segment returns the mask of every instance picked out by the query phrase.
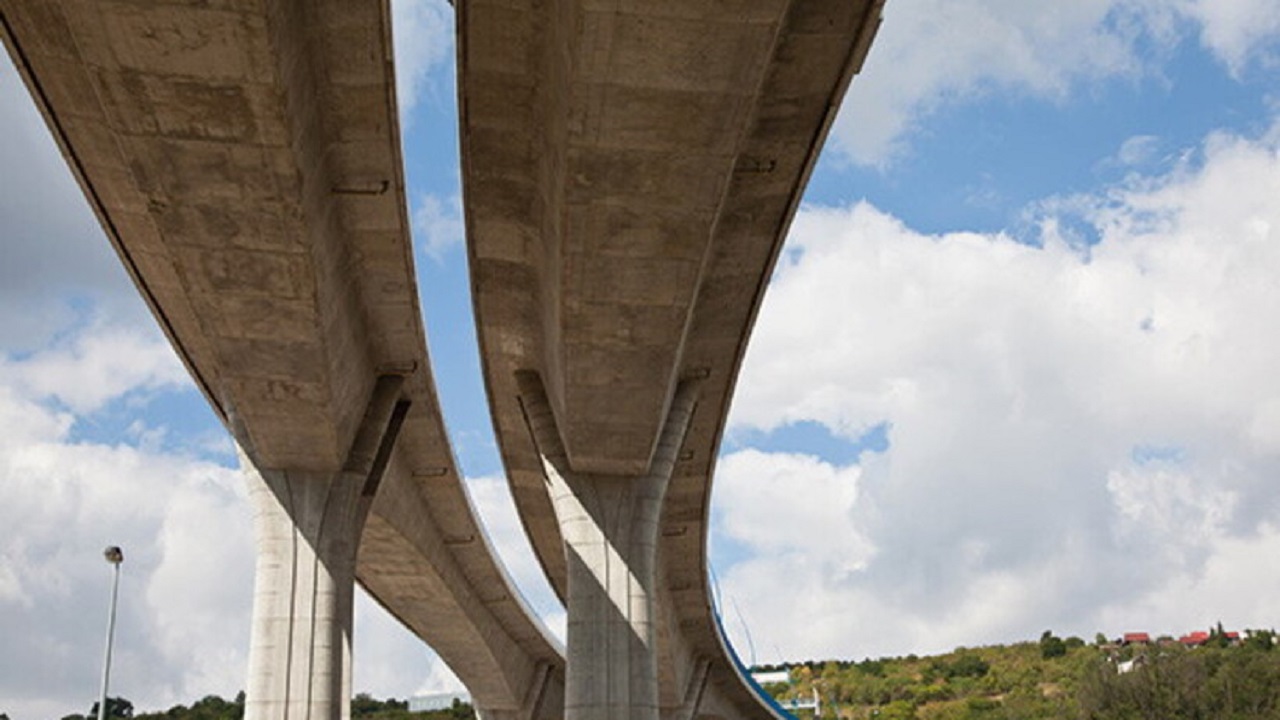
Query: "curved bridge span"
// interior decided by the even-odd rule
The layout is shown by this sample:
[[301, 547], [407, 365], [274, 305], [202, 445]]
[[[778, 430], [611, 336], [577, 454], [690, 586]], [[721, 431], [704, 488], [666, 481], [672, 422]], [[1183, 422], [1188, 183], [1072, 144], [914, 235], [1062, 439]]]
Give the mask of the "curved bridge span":
[[879, 22], [882, 2], [835, 0], [649, 3], [571, 0], [531, 3], [480, 0], [459, 5], [459, 70], [464, 191], [473, 294], [490, 405], [513, 494], [541, 564], [569, 611], [567, 708], [574, 717], [609, 717], [650, 707], [665, 716], [769, 717], [775, 712], [759, 700], [731, 661], [711, 605], [705, 552], [711, 476], [739, 365], [775, 259], [831, 122], [853, 75], [860, 69]]
[[738, 368], [775, 258], [837, 107], [872, 43], [883, 0], [457, 0], [458, 56], [464, 191], [472, 286], [490, 407], [515, 501], [537, 555], [570, 614], [567, 652], [532, 616], [498, 562], [467, 498], [437, 404], [414, 277], [394, 90], [389, 11], [386, 0], [164, 0], [0, 0], [2, 38], [121, 260], [203, 393], [237, 440], [254, 508], [259, 552], [247, 714], [251, 719], [347, 716], [353, 581], [438, 652], [467, 686], [486, 718], [776, 718], [742, 676], [716, 622], [708, 588], [705, 551], [710, 480]]
[[348, 708], [353, 579], [447, 661], [489, 716], [555, 718], [562, 714], [563, 651], [528, 611], [494, 555], [470, 505], [447, 438], [431, 375], [413, 267], [394, 91], [389, 8], [383, 1], [177, 2], [0, 0], [3, 40], [126, 269], [203, 393], [238, 442], [254, 508], [259, 552], [246, 713], [252, 718], [346, 717]]

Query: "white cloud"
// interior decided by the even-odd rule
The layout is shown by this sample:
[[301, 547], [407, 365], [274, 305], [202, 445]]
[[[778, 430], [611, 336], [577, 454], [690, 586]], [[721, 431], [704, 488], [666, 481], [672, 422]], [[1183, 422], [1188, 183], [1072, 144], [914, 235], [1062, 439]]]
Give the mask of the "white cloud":
[[397, 96], [402, 123], [409, 123], [412, 112], [421, 99], [422, 93], [438, 91], [431, 78], [432, 73], [452, 59], [454, 27], [454, 14], [444, 0], [395, 0], [392, 4], [392, 22], [395, 50]]
[[[453, 677], [446, 665], [420, 640], [368, 596], [364, 589], [357, 586], [353, 635], [353, 692], [367, 692], [378, 698], [405, 698], [421, 690], [422, 685], [434, 679]], [[458, 681], [456, 685], [441, 687], [440, 691], [461, 689], [462, 685]]]
[[[10, 644], [0, 659], [0, 709], [16, 720], [31, 720], [87, 711], [96, 694], [111, 573], [100, 552], [109, 543], [125, 548], [111, 691], [132, 700], [140, 710], [160, 710], [214, 693], [230, 698], [245, 687], [254, 565], [251, 513], [239, 471], [147, 445], [109, 445], [70, 439], [77, 416], [48, 407], [47, 398], [12, 383], [14, 373], [0, 373], [0, 481], [5, 501], [0, 507], [0, 609], [0, 635]], [[356, 617], [354, 687], [381, 696], [406, 697], [418, 684], [450, 676], [426, 646], [358, 590]], [[37, 358], [9, 362], [8, 368], [39, 362]], [[118, 396], [135, 392], [141, 385], [119, 389]]]
[[[791, 454], [771, 454], [749, 449], [724, 457], [719, 472], [734, 479], [721, 487], [717, 495], [716, 534], [732, 539], [757, 554], [784, 558], [793, 563], [821, 562], [829, 575], [842, 575], [862, 569], [869, 558], [870, 548], [852, 523], [852, 511], [857, 498], [861, 469], [857, 466], [838, 468], [811, 456]], [[821, 538], [821, 548], [815, 548], [815, 538]], [[822, 548], [836, 549], [834, 554]]]
[[[864, 456], [860, 468], [818, 464], [791, 474], [770, 471], [796, 462], [794, 456], [727, 457], [718, 474], [715, 512], [720, 528], [740, 543], [789, 532], [722, 573], [721, 584], [748, 612], [757, 647], [795, 657], [940, 650], [963, 644], [1032, 637], [1045, 627], [1091, 634], [1121, 620], [1168, 632], [1205, 623], [1202, 605], [1220, 607], [1227, 624], [1270, 623], [1232, 584], [1210, 585], [1208, 578], [1240, 576], [1241, 558], [1274, 545], [1280, 502], [1271, 480], [1279, 470], [1280, 338], [1273, 330], [1280, 302], [1280, 132], [1254, 140], [1217, 133], [1165, 176], [1133, 179], [1107, 193], [1041, 205], [1039, 248], [1000, 234], [920, 234], [867, 204], [801, 210], [759, 319], [735, 400], [731, 426], [770, 430], [785, 424], [812, 420], [851, 440], [880, 423], [888, 423], [890, 447]], [[791, 490], [817, 509], [817, 526], [791, 517], [785, 495]], [[1065, 239], [1059, 227], [1082, 224], [1101, 241], [1090, 247]], [[819, 556], [803, 563], [776, 549], [790, 542]], [[1195, 607], [1165, 597], [1185, 590], [1195, 592]], [[757, 530], [776, 507], [781, 514], [772, 531]], [[821, 479], [850, 477], [842, 486]]]
[[[0, 356], [0, 482], [6, 501], [0, 505], [0, 526], [8, 530], [0, 541], [0, 636], [14, 638], [10, 653], [0, 660], [0, 695], [11, 718], [27, 720], [87, 711], [96, 690], [110, 574], [100, 552], [109, 543], [125, 547], [112, 691], [131, 699], [139, 709], [157, 710], [215, 693], [230, 698], [245, 686], [254, 562], [251, 516], [239, 471], [163, 449], [166, 429], [137, 420], [128, 427], [128, 443], [112, 445], [73, 439], [73, 428], [122, 398], [133, 398], [142, 417], [149, 411], [150, 391], [163, 388], [196, 392], [160, 334], [95, 323], [64, 331], [53, 346], [25, 356]], [[356, 689], [403, 697], [416, 681], [441, 673], [429, 649], [361, 594], [357, 602]]]
[[467, 478], [467, 486], [482, 524], [498, 556], [526, 601], [553, 633], [563, 641], [564, 637], [564, 611], [542, 570], [520, 520], [506, 480], [500, 477]]
[[1274, 525], [1263, 525], [1254, 537], [1223, 537], [1214, 544], [1199, 573], [1177, 576], [1134, 602], [1104, 607], [1099, 615], [1101, 625], [1119, 631], [1126, 628], [1168, 632], [1207, 628], [1220, 620], [1238, 628], [1269, 628], [1275, 626], [1275, 603], [1280, 594], [1280, 577], [1263, 560], [1280, 556], [1280, 533]]
[[1139, 165], [1148, 162], [1158, 151], [1160, 142], [1158, 137], [1150, 135], [1136, 135], [1125, 140], [1119, 149], [1116, 158], [1116, 162], [1123, 166]]
[[1188, 0], [1186, 12], [1201, 23], [1201, 43], [1215, 53], [1235, 75], [1239, 75], [1250, 62], [1257, 61], [1269, 66], [1274, 64], [1277, 58], [1274, 49], [1267, 49], [1266, 44], [1280, 36], [1280, 14], [1271, 0]]
[[228, 699], [245, 684], [254, 560], [253, 527], [240, 472], [219, 466], [205, 474], [190, 476], [171, 490], [155, 540], [164, 551], [147, 584], [147, 597], [157, 644], [170, 667], [183, 668], [183, 676], [172, 702], [189, 703], [209, 693], [209, 688], [225, 689]]
[[450, 248], [463, 246], [465, 233], [460, 195], [455, 195], [445, 200], [428, 193], [422, 193], [412, 212], [412, 222], [416, 244], [419, 250], [437, 262], [441, 262], [445, 254]]
[[949, 104], [968, 102], [995, 94], [1034, 97], [1057, 103], [1099, 81], [1159, 76], [1164, 62], [1191, 27], [1198, 30], [1202, 45], [1237, 76], [1251, 63], [1273, 64], [1277, 56], [1272, 45], [1280, 35], [1280, 15], [1270, 0], [1089, 0], [1067, 3], [1044, 0], [896, 0], [885, 5], [883, 23], [863, 71], [854, 84], [832, 134], [837, 147], [857, 164], [883, 166], [908, 149], [911, 132], [923, 128], [926, 118]]
[[6, 571], [0, 579], [0, 632], [11, 645], [0, 661], [0, 691], [11, 717], [26, 719], [87, 711], [96, 693], [111, 571], [100, 555], [106, 544], [124, 547], [113, 691], [130, 698], [141, 707], [162, 708], [213, 692], [231, 695], [242, 685], [251, 563], [245, 566], [247, 512], [238, 497], [239, 477], [226, 468], [178, 455], [149, 452], [125, 445], [107, 445], [69, 440], [71, 417], [48, 409], [0, 380], [0, 483], [6, 498], [0, 506], [0, 527], [7, 528], [0, 549]]
[[90, 413], [129, 392], [181, 387], [191, 381], [171, 347], [157, 331], [101, 326], [94, 326], [82, 330], [16, 362], [0, 360], [0, 376], [10, 375], [11, 380], [35, 397], [54, 398], [77, 413]]
[[1058, 100], [1065, 98], [1075, 85], [1104, 77], [1138, 77], [1146, 70], [1134, 44], [1142, 37], [1161, 47], [1174, 40], [1173, 16], [1167, 4], [1142, 0], [1090, 0], [1069, 3], [1008, 0], [902, 0], [885, 4], [883, 23], [862, 74], [856, 80], [833, 133], [838, 146], [857, 163], [883, 165], [904, 149], [903, 136], [943, 105], [999, 91]]

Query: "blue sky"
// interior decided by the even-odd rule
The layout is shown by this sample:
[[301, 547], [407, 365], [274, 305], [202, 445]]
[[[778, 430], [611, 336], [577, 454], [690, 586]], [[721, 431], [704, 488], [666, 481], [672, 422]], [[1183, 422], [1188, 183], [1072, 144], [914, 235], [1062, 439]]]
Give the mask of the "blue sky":
[[[843, 108], [780, 261], [744, 367], [716, 479], [711, 550], [731, 638], [748, 659], [856, 658], [1034, 638], [1046, 627], [1061, 633], [1182, 632], [1220, 620], [1229, 627], [1276, 626], [1280, 576], [1267, 562], [1280, 555], [1280, 337], [1271, 328], [1280, 308], [1280, 11], [1266, 0], [1091, 0], [1072, 4], [994, 0], [890, 0], [879, 37]], [[0, 631], [10, 649], [0, 663], [0, 711], [27, 720], [86, 710], [95, 691], [109, 574], [98, 553], [110, 542], [127, 548], [115, 690], [151, 710], [243, 687], [252, 573], [250, 521], [228, 441], [159, 334], [93, 220], [11, 67], [0, 68], [0, 449]], [[450, 7], [442, 0], [395, 0], [398, 80], [418, 275], [435, 372], [449, 427], [475, 500], [518, 582], [553, 629], [564, 621], [518, 533], [487, 417], [471, 319], [460, 213]], [[357, 610], [356, 688], [401, 696], [457, 683], [429, 652], [362, 599]]]

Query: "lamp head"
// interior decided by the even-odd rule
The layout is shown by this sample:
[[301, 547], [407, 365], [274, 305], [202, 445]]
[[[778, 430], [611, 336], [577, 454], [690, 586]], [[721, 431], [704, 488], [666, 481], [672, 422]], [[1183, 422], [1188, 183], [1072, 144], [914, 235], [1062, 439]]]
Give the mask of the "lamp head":
[[123, 562], [123, 553], [120, 547], [116, 546], [108, 546], [104, 551], [104, 556], [108, 562], [114, 565], [118, 565]]

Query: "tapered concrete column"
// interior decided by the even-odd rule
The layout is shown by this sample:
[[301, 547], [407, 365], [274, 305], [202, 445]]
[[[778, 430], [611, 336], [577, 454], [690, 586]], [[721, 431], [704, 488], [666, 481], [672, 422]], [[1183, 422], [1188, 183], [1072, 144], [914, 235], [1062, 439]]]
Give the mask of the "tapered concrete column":
[[409, 403], [398, 399], [403, 377], [385, 375], [378, 380], [344, 468], [336, 473], [259, 469], [247, 449], [240, 448], [240, 459], [255, 515], [255, 529], [258, 548], [245, 720], [339, 720], [349, 718], [352, 614], [356, 556], [360, 537], [378, 484]]
[[549, 490], [565, 544], [567, 567], [567, 642], [565, 719], [570, 720], [603, 720], [608, 719], [655, 720], [659, 719], [654, 600], [657, 544], [662, 504], [695, 403], [696, 389], [692, 383], [682, 383], [673, 400], [649, 472], [641, 477], [576, 473], [571, 470], [541, 383], [532, 374], [521, 374], [520, 385], [526, 416], [542, 457]]

